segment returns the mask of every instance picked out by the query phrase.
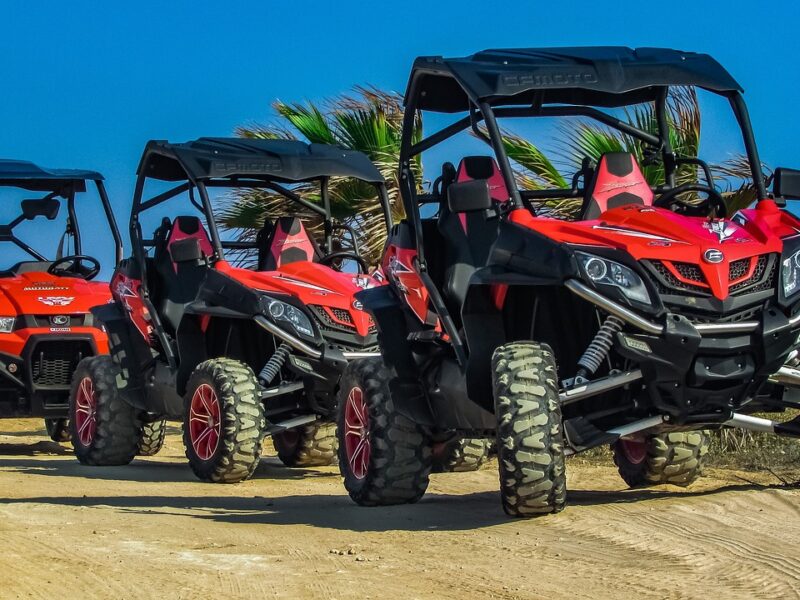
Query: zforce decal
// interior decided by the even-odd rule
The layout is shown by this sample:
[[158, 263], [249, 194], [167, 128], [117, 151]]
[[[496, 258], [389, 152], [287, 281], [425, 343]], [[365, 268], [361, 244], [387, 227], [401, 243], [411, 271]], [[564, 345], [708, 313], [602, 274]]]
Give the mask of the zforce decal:
[[40, 302], [48, 306], [66, 306], [70, 304], [74, 301], [74, 297], [60, 296], [40, 296], [36, 299]]

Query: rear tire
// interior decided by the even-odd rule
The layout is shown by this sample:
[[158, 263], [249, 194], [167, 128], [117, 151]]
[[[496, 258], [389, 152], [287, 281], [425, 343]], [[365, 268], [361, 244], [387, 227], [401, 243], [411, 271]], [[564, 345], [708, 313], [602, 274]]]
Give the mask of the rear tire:
[[337, 463], [337, 448], [336, 423], [318, 421], [273, 435], [273, 444], [280, 460], [288, 467], [298, 468], [333, 465]]
[[566, 505], [566, 485], [564, 445], [555, 360], [549, 346], [532, 342], [516, 342], [501, 346], [493, 353], [492, 366], [497, 423], [498, 453], [502, 504], [506, 513], [515, 517], [528, 517], [560, 512]]
[[433, 465], [432, 469], [433, 473], [456, 472], [465, 472], [476, 471], [489, 459], [490, 440], [478, 438], [462, 438], [438, 443], [433, 445]]
[[651, 436], [638, 440], [619, 440], [612, 445], [614, 460], [623, 479], [631, 488], [667, 484], [685, 487], [697, 480], [702, 474], [710, 443], [710, 438], [707, 431], [699, 430], [686, 432], [673, 432]]
[[342, 375], [339, 396], [337, 427], [339, 466], [348, 494], [358, 504], [364, 506], [380, 506], [417, 502], [424, 494], [428, 485], [432, 462], [431, 442], [425, 428], [399, 413], [390, 392], [389, 383], [395, 375], [393, 371], [385, 366], [381, 358], [370, 358], [350, 362]]
[[72, 444], [76, 456], [82, 464], [97, 466], [115, 466], [129, 464], [136, 455], [141, 425], [136, 409], [123, 400], [119, 394], [116, 381], [120, 371], [109, 355], [86, 358], [79, 363], [73, 378], [69, 402], [69, 424]]
[[218, 483], [236, 483], [251, 477], [259, 463], [266, 422], [256, 377], [248, 366], [236, 360], [220, 358], [206, 361], [197, 366], [189, 379], [185, 400], [185, 412], [183, 434], [186, 455], [195, 474], [202, 480]]
[[68, 420], [65, 418], [56, 419], [46, 418], [44, 420], [47, 433], [51, 440], [55, 442], [62, 443], [70, 441], [70, 433]]
[[137, 456], [154, 456], [160, 451], [164, 443], [166, 432], [166, 420], [157, 420], [143, 423], [137, 451]]

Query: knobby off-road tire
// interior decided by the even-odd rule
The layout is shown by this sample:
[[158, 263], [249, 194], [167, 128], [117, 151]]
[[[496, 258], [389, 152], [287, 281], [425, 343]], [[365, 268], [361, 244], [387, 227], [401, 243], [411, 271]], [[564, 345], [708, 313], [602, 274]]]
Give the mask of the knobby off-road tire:
[[[197, 366], [189, 379], [185, 400], [185, 412], [183, 434], [186, 455], [195, 474], [202, 480], [218, 483], [236, 483], [251, 477], [259, 463], [266, 424], [257, 378], [248, 366], [236, 360], [220, 358], [206, 361]], [[206, 418], [206, 428], [203, 429], [202, 418]]]
[[118, 393], [116, 380], [120, 370], [108, 355], [86, 358], [80, 362], [73, 377], [69, 403], [69, 421], [71, 442], [78, 460], [83, 464], [97, 466], [125, 465], [131, 462], [137, 453], [141, 425], [137, 410], [122, 399]]
[[154, 456], [160, 451], [164, 443], [166, 432], [166, 420], [157, 420], [150, 422], [146, 422], [142, 424], [141, 434], [138, 445], [137, 455], [142, 456]]
[[432, 469], [433, 473], [477, 471], [489, 458], [490, 440], [477, 438], [462, 438], [439, 443], [433, 445], [433, 464]]
[[288, 467], [296, 467], [296, 468], [333, 465], [337, 463], [337, 450], [336, 423], [318, 421], [273, 435], [273, 444], [280, 460]]
[[631, 441], [621, 440], [612, 445], [614, 461], [623, 480], [631, 487], [641, 487], [662, 484], [671, 484], [679, 486], [688, 486], [701, 476], [710, 444], [710, 437], [706, 430], [666, 433]]
[[350, 362], [343, 374], [339, 394], [337, 427], [339, 464], [345, 487], [353, 500], [361, 506], [382, 506], [416, 502], [423, 496], [428, 486], [432, 462], [431, 441], [425, 428], [399, 413], [388, 384], [395, 375], [378, 357]]
[[502, 503], [506, 514], [517, 517], [529, 517], [562, 511], [566, 503], [566, 482], [563, 434], [557, 380], [556, 366], [552, 351], [548, 345], [531, 342], [516, 342], [501, 346], [494, 353], [492, 361], [495, 406], [497, 421], [498, 457]]
[[51, 440], [55, 442], [62, 443], [70, 441], [70, 433], [68, 420], [64, 418], [59, 418], [55, 419], [49, 418], [45, 418], [44, 420], [47, 433]]

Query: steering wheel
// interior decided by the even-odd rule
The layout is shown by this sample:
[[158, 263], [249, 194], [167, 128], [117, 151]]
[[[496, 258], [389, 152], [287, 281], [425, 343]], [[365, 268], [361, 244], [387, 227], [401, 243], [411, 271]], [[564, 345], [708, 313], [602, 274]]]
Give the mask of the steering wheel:
[[368, 274], [368, 266], [365, 260], [360, 256], [354, 252], [342, 251], [337, 252], [333, 252], [322, 257], [319, 261], [320, 264], [330, 266], [330, 263], [336, 260], [353, 260], [358, 264], [359, 268], [358, 274]]
[[[654, 206], [664, 208], [668, 208], [673, 210], [677, 207], [682, 208], [681, 212], [694, 213], [703, 213], [721, 218], [727, 217], [727, 207], [721, 194], [715, 189], [707, 185], [694, 183], [686, 183], [678, 186], [665, 192], [654, 202]], [[707, 198], [703, 201], [695, 205], [675, 199], [681, 194], [686, 192], [698, 192], [707, 194]]]
[[[80, 278], [86, 280], [92, 280], [100, 271], [100, 264], [98, 260], [90, 256], [84, 255], [73, 255], [63, 257], [54, 261], [47, 269], [47, 273], [56, 276], [62, 276]], [[90, 263], [89, 267], [83, 266], [83, 262]]]

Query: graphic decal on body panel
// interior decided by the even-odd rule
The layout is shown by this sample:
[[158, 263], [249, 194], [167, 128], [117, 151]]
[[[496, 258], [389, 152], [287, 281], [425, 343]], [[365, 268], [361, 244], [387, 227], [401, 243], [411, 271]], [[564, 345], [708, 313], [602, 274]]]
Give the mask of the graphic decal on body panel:
[[277, 274], [275, 278], [296, 286], [299, 287], [310, 289], [327, 294], [342, 295], [335, 291], [319, 286], [286, 276], [282, 274]]
[[617, 226], [605, 225], [594, 225], [592, 229], [607, 231], [622, 235], [653, 240], [668, 243], [678, 243], [685, 244], [686, 242], [648, 233]]
[[40, 296], [36, 299], [40, 302], [48, 306], [66, 306], [70, 304], [74, 301], [74, 297], [60, 296], [48, 296], [46, 297]]
[[717, 236], [720, 243], [722, 243], [730, 238], [739, 231], [738, 227], [732, 223], [727, 222], [720, 220], [710, 221], [703, 224], [704, 227]]

